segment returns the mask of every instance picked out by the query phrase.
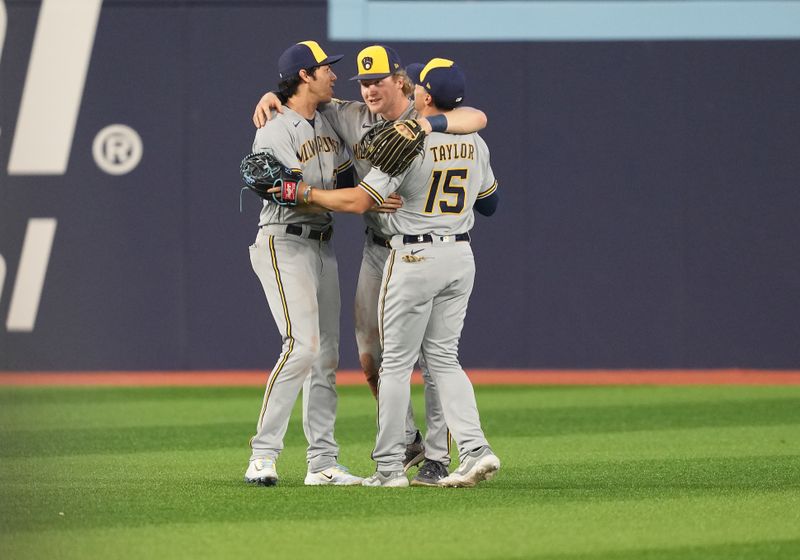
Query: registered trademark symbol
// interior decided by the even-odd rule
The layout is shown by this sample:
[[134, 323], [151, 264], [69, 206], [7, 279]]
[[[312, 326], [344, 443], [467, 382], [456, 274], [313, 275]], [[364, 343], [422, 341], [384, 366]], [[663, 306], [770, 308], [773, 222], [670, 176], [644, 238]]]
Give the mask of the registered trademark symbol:
[[139, 163], [142, 157], [143, 149], [142, 140], [135, 130], [123, 124], [112, 124], [99, 131], [94, 140], [92, 150], [94, 160], [100, 169], [111, 175], [123, 175], [133, 170]]

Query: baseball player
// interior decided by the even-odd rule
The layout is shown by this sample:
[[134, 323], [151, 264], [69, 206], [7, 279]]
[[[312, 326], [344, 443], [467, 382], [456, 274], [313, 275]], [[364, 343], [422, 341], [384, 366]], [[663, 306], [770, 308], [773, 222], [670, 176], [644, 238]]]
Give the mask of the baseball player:
[[[408, 97], [413, 91], [414, 85], [405, 72], [399, 56], [392, 48], [381, 45], [371, 45], [361, 50], [356, 57], [357, 75], [350, 79], [359, 81], [363, 102], [334, 100], [320, 107], [320, 111], [329, 121], [339, 136], [349, 146], [354, 158], [356, 180], [364, 179], [371, 169], [371, 163], [363, 157], [359, 143], [366, 130], [382, 120], [394, 121], [418, 117], [414, 104]], [[396, 209], [396, 199], [387, 198], [384, 204], [376, 207], [378, 211], [364, 214], [367, 229], [355, 298], [355, 329], [360, 362], [372, 391], [377, 399], [378, 373], [381, 361], [381, 352], [377, 308], [383, 269], [390, 252], [386, 235], [383, 231], [385, 213]], [[427, 428], [424, 444], [415, 423], [410, 401], [406, 417], [404, 471], [425, 459], [424, 463], [412, 481], [412, 485], [435, 485], [446, 475], [449, 462], [449, 434], [443, 416], [436, 388], [422, 359], [420, 364], [425, 384], [426, 420]], [[439, 130], [457, 133], [475, 132], [485, 127], [486, 118], [482, 111], [466, 107], [461, 107], [433, 122]], [[254, 121], [258, 126], [269, 119], [271, 109], [281, 110], [280, 100], [275, 94], [267, 93], [255, 109]], [[423, 127], [430, 132], [431, 124], [426, 118], [419, 118]]]
[[[495, 475], [501, 463], [489, 446], [481, 427], [472, 385], [458, 361], [458, 345], [474, 280], [475, 267], [469, 232], [474, 222], [473, 208], [480, 199], [484, 211], [492, 214], [497, 202], [497, 183], [489, 163], [489, 152], [485, 143], [476, 133], [458, 136], [433, 133], [425, 141], [423, 157], [419, 157], [404, 171], [394, 178], [375, 168], [357, 186], [332, 192], [300, 185], [305, 200], [335, 211], [362, 213], [385, 199], [392, 192], [400, 193], [404, 201], [403, 207], [386, 216], [386, 231], [392, 233], [390, 241], [391, 251], [384, 270], [379, 306], [380, 330], [383, 348], [380, 376], [378, 433], [373, 458], [377, 464], [376, 473], [362, 482], [366, 486], [404, 487], [410, 485], [402, 469], [404, 453], [404, 418], [409, 400], [409, 379], [420, 349], [439, 391], [446, 422], [458, 443], [460, 464], [456, 471], [439, 481], [440, 486], [472, 486]], [[447, 112], [462, 102], [465, 89], [464, 75], [452, 61], [437, 58], [430, 61], [420, 73], [415, 90], [415, 107], [422, 116], [436, 116]]]
[[[303, 387], [303, 427], [309, 444], [307, 450], [308, 472], [304, 481], [306, 485], [358, 485], [363, 479], [349, 473], [338, 461], [339, 448], [333, 436], [337, 402], [335, 376], [338, 360], [340, 298], [337, 263], [331, 243], [332, 219], [330, 213], [310, 208], [285, 207], [264, 200], [255, 243], [249, 248], [252, 266], [262, 284], [270, 309], [283, 341], [282, 352], [269, 376], [257, 425], [257, 433], [251, 440], [252, 453], [245, 475], [245, 482], [268, 486], [277, 484], [276, 461], [283, 447], [283, 440], [298, 393]], [[328, 56], [315, 41], [304, 41], [288, 48], [279, 59], [279, 88], [288, 100], [283, 112], [256, 133], [252, 151], [271, 150], [279, 160], [321, 189], [335, 189], [337, 174], [352, 166], [346, 148], [323, 116], [316, 111], [318, 104], [331, 101], [336, 76], [331, 67], [342, 55]]]

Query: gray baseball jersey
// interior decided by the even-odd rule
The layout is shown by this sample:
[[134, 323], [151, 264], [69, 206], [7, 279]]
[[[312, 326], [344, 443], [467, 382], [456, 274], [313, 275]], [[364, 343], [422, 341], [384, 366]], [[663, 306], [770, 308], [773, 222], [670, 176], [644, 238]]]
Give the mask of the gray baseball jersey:
[[426, 140], [424, 154], [401, 176], [393, 178], [377, 170], [372, 170], [359, 185], [379, 204], [391, 192], [398, 192], [404, 199], [403, 207], [387, 218], [392, 250], [385, 266], [379, 304], [380, 328], [383, 350], [379, 398], [379, 427], [373, 458], [381, 471], [401, 471], [404, 450], [402, 418], [409, 399], [408, 383], [415, 359], [420, 349], [438, 389], [446, 423], [458, 443], [461, 458], [471, 450], [488, 444], [482, 430], [472, 385], [458, 362], [458, 345], [474, 280], [475, 266], [468, 233], [474, 223], [473, 206], [477, 198], [491, 195], [498, 187], [490, 165], [488, 148], [478, 134], [452, 135], [433, 133]]
[[[374, 240], [373, 231], [380, 237], [385, 237], [386, 214], [366, 213], [363, 218], [369, 230], [365, 240], [355, 297], [355, 316], [356, 338], [360, 361], [365, 370], [376, 369], [381, 360], [381, 350], [379, 334], [377, 307], [384, 267], [390, 250]], [[372, 169], [371, 163], [363, 157], [359, 144], [366, 131], [384, 118], [371, 113], [364, 102], [335, 100], [320, 106], [319, 110], [326, 118], [339, 136], [347, 145], [352, 155], [357, 180], [364, 179]], [[425, 385], [426, 418], [425, 457], [449, 465], [449, 435], [442, 412], [437, 389], [422, 360], [420, 364]], [[406, 443], [412, 443], [417, 431], [412, 407], [408, 407], [406, 418]], [[413, 119], [418, 116], [411, 101], [397, 120]]]
[[[282, 351], [269, 376], [257, 425], [257, 434], [251, 439], [252, 458], [264, 456], [276, 459], [283, 448], [283, 440], [298, 393], [303, 387], [303, 426], [308, 443], [307, 458], [310, 472], [318, 472], [336, 465], [339, 450], [333, 435], [337, 403], [335, 376], [338, 359], [340, 301], [337, 262], [330, 241], [332, 219], [330, 213], [314, 214], [264, 201], [260, 216], [258, 236], [250, 249], [251, 263], [263, 287], [274, 320], [282, 337]], [[336, 172], [350, 165], [345, 147], [326, 120], [318, 112], [310, 122], [286, 106], [283, 115], [279, 115], [257, 132], [253, 147], [254, 151], [270, 149], [284, 165], [301, 171], [305, 180], [318, 188], [334, 189]]]
[[396, 212], [386, 216], [383, 230], [387, 235], [432, 233], [443, 236], [469, 232], [474, 223], [473, 205], [477, 199], [489, 196], [496, 191], [497, 184], [489, 162], [489, 150], [482, 138], [476, 133], [460, 135], [433, 133], [426, 138], [424, 157], [416, 159], [406, 172], [396, 177], [391, 177], [374, 168], [359, 184], [379, 205], [391, 192], [398, 192], [402, 197], [405, 205]]
[[[347, 168], [351, 163], [349, 153], [337, 134], [328, 121], [317, 112], [312, 123], [288, 107], [285, 106], [283, 114], [278, 114], [257, 131], [253, 145], [253, 152], [271, 149], [280, 162], [288, 167], [302, 172], [304, 181], [317, 188], [328, 189], [335, 188], [336, 175]], [[264, 201], [260, 218], [259, 225], [301, 223], [323, 227], [332, 224], [331, 213], [313, 214], [306, 213], [294, 207], [285, 207]]]

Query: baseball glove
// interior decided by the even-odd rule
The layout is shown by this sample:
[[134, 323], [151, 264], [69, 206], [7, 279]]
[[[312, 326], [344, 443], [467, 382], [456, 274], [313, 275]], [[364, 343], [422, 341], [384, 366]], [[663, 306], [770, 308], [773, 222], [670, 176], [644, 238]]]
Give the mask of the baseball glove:
[[383, 121], [370, 128], [362, 138], [360, 145], [361, 152], [368, 161], [375, 167], [392, 176], [396, 176], [404, 172], [418, 155], [423, 154], [425, 135], [424, 130], [414, 119], [394, 122]]
[[[298, 183], [303, 179], [301, 174], [291, 170], [280, 162], [271, 151], [251, 153], [244, 157], [240, 166], [240, 172], [246, 186], [262, 198], [283, 206], [295, 206], [297, 202]], [[269, 189], [280, 187], [280, 192], [269, 192]]]

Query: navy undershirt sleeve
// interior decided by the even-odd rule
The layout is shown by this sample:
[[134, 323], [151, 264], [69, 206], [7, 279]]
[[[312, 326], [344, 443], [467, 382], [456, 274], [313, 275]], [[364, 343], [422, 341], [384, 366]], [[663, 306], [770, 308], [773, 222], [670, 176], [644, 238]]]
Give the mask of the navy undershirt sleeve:
[[475, 201], [474, 208], [476, 211], [485, 216], [490, 216], [494, 214], [497, 208], [499, 200], [499, 196], [496, 191], [489, 196]]

